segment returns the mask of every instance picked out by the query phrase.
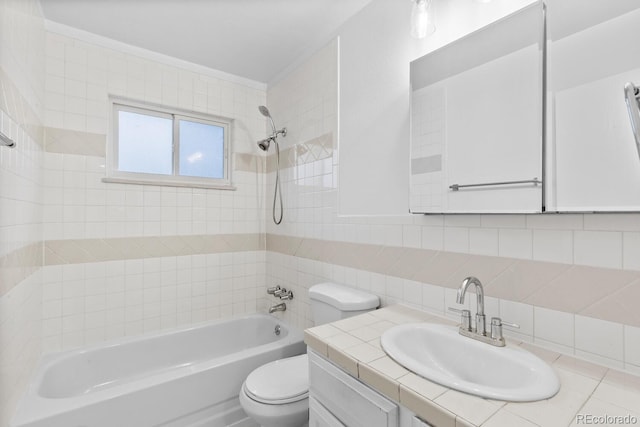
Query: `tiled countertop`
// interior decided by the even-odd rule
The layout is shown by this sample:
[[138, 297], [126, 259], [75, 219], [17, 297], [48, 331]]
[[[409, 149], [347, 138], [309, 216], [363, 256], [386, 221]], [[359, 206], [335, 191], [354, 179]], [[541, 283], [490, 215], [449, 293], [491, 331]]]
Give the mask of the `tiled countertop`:
[[[436, 323], [455, 324], [449, 320], [401, 305], [395, 305], [336, 322], [311, 328], [305, 331], [305, 341], [307, 345], [362, 381], [394, 401], [399, 403], [437, 427], [481, 426], [486, 427], [528, 427], [535, 426], [562, 427], [594, 424], [605, 425], [625, 425], [624, 420], [608, 419], [608, 423], [600, 417], [635, 417], [636, 424], [640, 425], [640, 377], [617, 371], [507, 338], [507, 345], [520, 345], [547, 362], [556, 370], [561, 382], [561, 389], [554, 397], [542, 401], [527, 403], [504, 402], [482, 398], [459, 392], [439, 385], [410, 372], [387, 356], [380, 346], [380, 336], [386, 330], [398, 324], [427, 321]], [[633, 425], [633, 420], [626, 419], [627, 425]]]

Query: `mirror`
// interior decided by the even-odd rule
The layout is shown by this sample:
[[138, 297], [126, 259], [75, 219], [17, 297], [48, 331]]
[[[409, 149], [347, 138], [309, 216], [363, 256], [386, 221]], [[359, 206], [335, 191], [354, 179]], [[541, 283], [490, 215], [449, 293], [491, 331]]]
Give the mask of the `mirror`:
[[[547, 211], [566, 212], [640, 211], [640, 162], [629, 113], [637, 119], [637, 99], [629, 99], [630, 112], [625, 101], [625, 84], [640, 85], [640, 31], [637, 26], [640, 21], [640, 3], [636, 0], [618, 0], [611, 2], [596, 0], [548, 0], [548, 106], [550, 119], [548, 123], [547, 181]], [[634, 98], [632, 89], [628, 97]]]
[[411, 90], [411, 124], [410, 213], [526, 213], [541, 212], [543, 204], [543, 160], [544, 7], [542, 2], [536, 2], [523, 9], [413, 61], [410, 66]]

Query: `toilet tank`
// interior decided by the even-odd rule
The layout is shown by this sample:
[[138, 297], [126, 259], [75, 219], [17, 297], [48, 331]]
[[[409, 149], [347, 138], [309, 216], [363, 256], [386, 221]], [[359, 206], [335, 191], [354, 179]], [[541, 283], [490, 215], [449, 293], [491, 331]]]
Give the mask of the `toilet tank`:
[[334, 283], [323, 283], [312, 286], [309, 290], [309, 296], [313, 320], [315, 325], [319, 325], [335, 321], [367, 312], [376, 309], [380, 304], [379, 297], [370, 293], [356, 289]]

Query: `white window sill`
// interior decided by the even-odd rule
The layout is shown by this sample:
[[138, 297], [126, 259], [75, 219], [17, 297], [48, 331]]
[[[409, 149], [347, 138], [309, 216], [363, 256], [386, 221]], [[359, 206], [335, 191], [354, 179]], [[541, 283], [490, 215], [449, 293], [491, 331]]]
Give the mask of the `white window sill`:
[[108, 183], [142, 185], [165, 186], [177, 187], [198, 188], [226, 190], [236, 191], [237, 187], [230, 185], [189, 181], [155, 180], [133, 179], [126, 178], [104, 177], [101, 182]]

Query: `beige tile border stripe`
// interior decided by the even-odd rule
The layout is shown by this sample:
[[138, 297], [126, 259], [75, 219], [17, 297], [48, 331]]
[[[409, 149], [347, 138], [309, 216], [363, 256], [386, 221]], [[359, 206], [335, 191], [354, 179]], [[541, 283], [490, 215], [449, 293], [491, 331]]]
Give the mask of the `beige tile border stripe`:
[[151, 236], [147, 237], [134, 237], [99, 239], [58, 240], [44, 241], [44, 265], [74, 264], [117, 260], [136, 259], [203, 254], [265, 250], [265, 234], [222, 234], [218, 235]]
[[640, 294], [640, 272], [476, 255], [408, 248], [294, 237], [271, 234], [224, 234], [212, 235], [160, 236], [101, 239], [55, 240], [34, 243], [0, 257], [0, 296], [4, 295], [43, 265], [73, 264], [117, 260], [218, 253], [266, 250], [283, 254], [367, 271], [447, 288], [456, 288], [464, 277], [473, 274], [483, 281], [488, 296], [640, 327], [640, 313], [636, 307]]
[[[334, 139], [332, 133], [327, 133], [281, 150], [280, 155], [280, 168], [284, 169], [296, 166], [310, 163], [332, 157], [334, 149]], [[276, 171], [276, 161], [275, 152], [270, 150], [271, 154], [266, 157], [266, 170], [268, 173]]]
[[640, 312], [637, 308], [637, 302], [640, 298], [640, 272], [507, 258], [409, 248], [303, 238], [271, 234], [266, 234], [266, 249], [273, 252], [367, 271], [447, 288], [456, 289], [466, 276], [476, 275], [485, 286], [485, 294], [488, 296], [569, 313], [577, 314], [640, 327]]
[[93, 262], [201, 254], [240, 252], [266, 250], [265, 234], [222, 234], [215, 235], [156, 236], [101, 239], [53, 240], [37, 242], [14, 251], [0, 258], [0, 298], [44, 265], [78, 264]]
[[72, 154], [101, 157], [106, 157], [106, 135], [66, 129], [55, 128], [49, 127], [45, 127], [45, 151], [55, 153]]
[[43, 264], [43, 242], [35, 242], [0, 257], [0, 298], [6, 294], [17, 285], [39, 269]]

